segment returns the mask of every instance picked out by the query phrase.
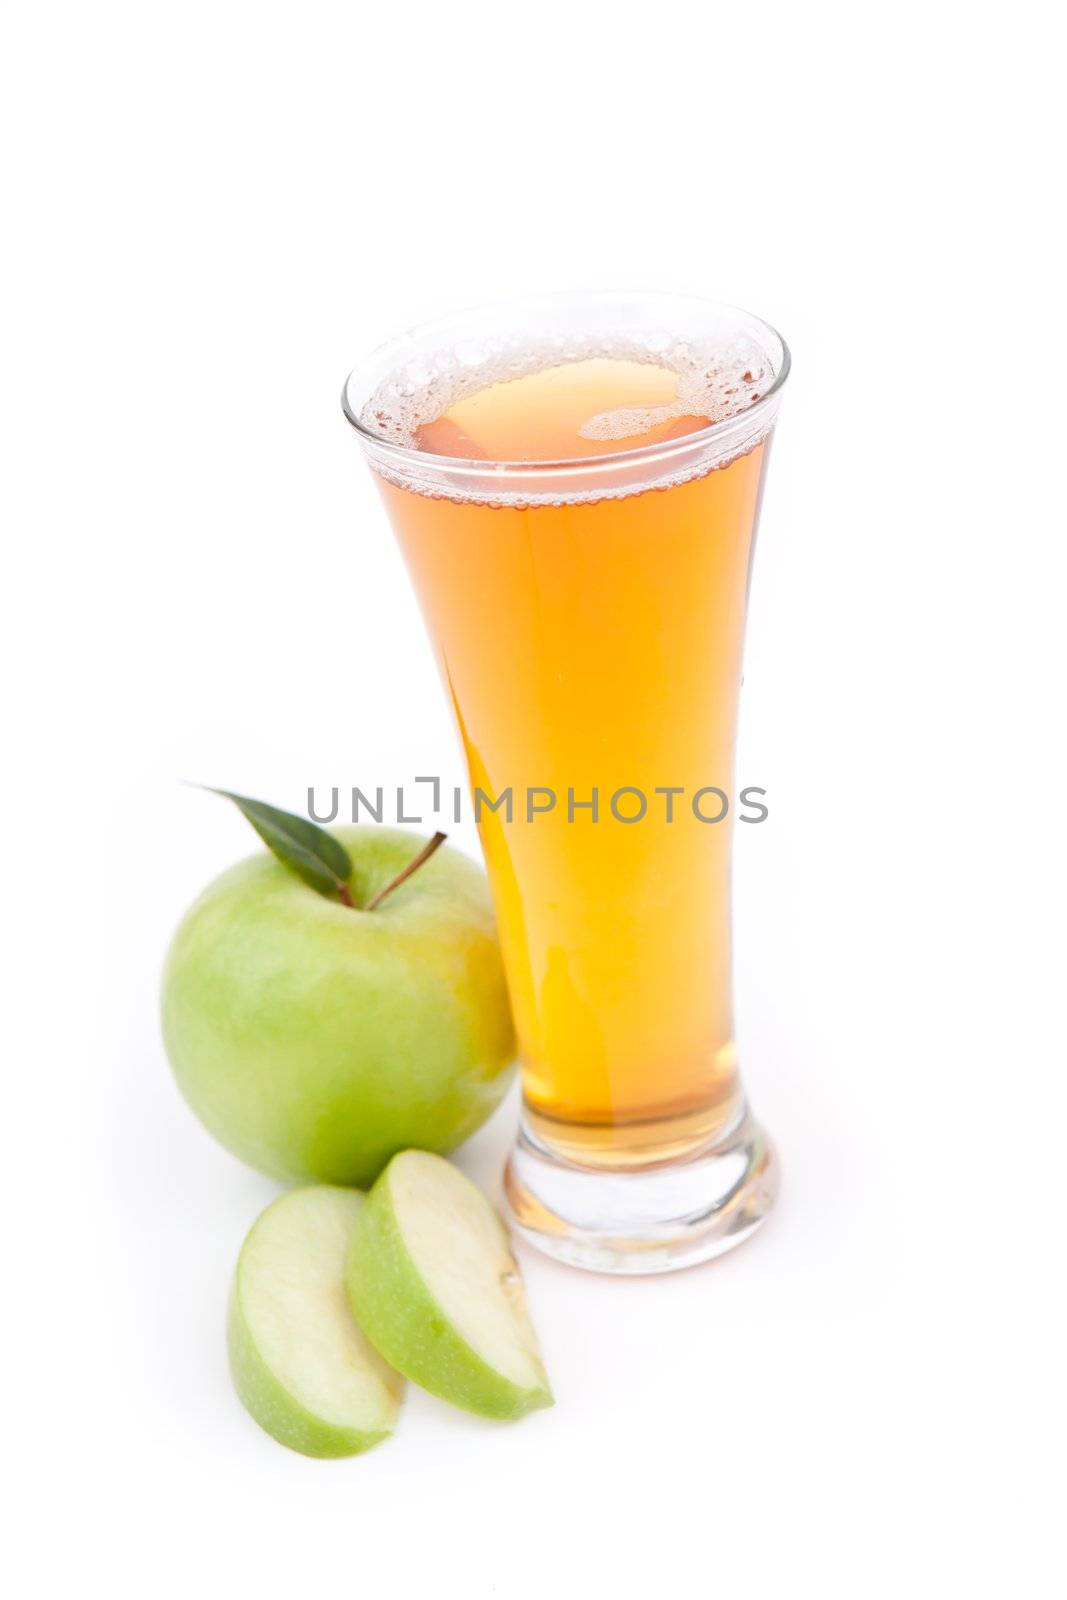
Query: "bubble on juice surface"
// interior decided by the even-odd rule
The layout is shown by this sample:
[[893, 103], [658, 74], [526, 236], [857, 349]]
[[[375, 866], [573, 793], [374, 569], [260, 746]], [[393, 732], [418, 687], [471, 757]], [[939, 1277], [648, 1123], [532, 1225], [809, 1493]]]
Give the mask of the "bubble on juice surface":
[[775, 379], [767, 356], [755, 341], [741, 334], [728, 340], [677, 344], [658, 355], [659, 362], [678, 373], [677, 396], [673, 403], [650, 407], [617, 407], [589, 418], [579, 429], [580, 437], [597, 441], [633, 439], [666, 422], [684, 417], [699, 417], [713, 424], [735, 416], [760, 399]]
[[557, 335], [534, 342], [527, 337], [492, 336], [419, 356], [393, 370], [379, 385], [362, 410], [360, 420], [369, 432], [390, 443], [417, 450], [419, 429], [443, 417], [459, 401], [488, 387], [555, 367], [596, 358], [645, 363], [677, 373], [676, 399], [665, 405], [619, 407], [590, 416], [578, 429], [579, 436], [590, 441], [637, 440], [655, 426], [682, 417], [702, 418], [711, 424], [736, 416], [761, 399], [777, 377], [768, 354], [755, 340], [743, 334], [687, 340], [667, 331], [652, 331], [641, 336]]

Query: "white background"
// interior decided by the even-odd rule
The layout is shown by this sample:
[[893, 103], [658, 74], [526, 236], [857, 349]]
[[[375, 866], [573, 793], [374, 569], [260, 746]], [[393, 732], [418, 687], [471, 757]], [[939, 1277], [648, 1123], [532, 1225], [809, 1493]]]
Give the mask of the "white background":
[[[1, 52], [5, 736], [4, 1279], [4, 1456], [16, 1479], [3, 1562], [18, 1564], [12, 1595], [435, 1594], [1051, 1595], [1062, 1591], [1063, 1337], [1063, 495], [1061, 55], [1044, 5], [495, 5], [37, 4], [3, 6]], [[408, 322], [490, 295], [596, 285], [692, 290], [753, 307], [783, 329], [795, 352], [765, 503], [749, 637], [739, 777], [769, 788], [771, 819], [738, 837], [738, 999], [745, 1080], [784, 1157], [781, 1209], [754, 1242], [717, 1264], [668, 1279], [614, 1283], [522, 1257], [559, 1404], [513, 1428], [477, 1422], [412, 1392], [395, 1441], [360, 1460], [319, 1464], [285, 1452], [252, 1425], [230, 1392], [221, 1333], [227, 1283], [243, 1233], [274, 1190], [210, 1142], [173, 1089], [156, 1032], [157, 971], [172, 927], [202, 884], [252, 843], [240, 817], [179, 779], [227, 785], [300, 809], [308, 784], [403, 782], [417, 772], [461, 773], [452, 731], [408, 584], [337, 398], [347, 366]], [[511, 1103], [461, 1159], [493, 1183], [515, 1117]]]

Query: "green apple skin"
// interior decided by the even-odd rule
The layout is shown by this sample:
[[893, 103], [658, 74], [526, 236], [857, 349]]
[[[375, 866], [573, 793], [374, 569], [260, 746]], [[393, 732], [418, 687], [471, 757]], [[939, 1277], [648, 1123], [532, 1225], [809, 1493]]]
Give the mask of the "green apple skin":
[[[277, 1441], [298, 1453], [317, 1458], [341, 1458], [363, 1453], [392, 1435], [402, 1396], [404, 1382], [395, 1372], [389, 1371], [357, 1327], [342, 1328], [337, 1323], [350, 1315], [342, 1290], [344, 1251], [338, 1253], [337, 1270], [338, 1296], [328, 1295], [326, 1304], [310, 1305], [317, 1314], [315, 1327], [307, 1331], [294, 1326], [287, 1337], [294, 1348], [333, 1345], [333, 1360], [349, 1370], [355, 1365], [376, 1374], [381, 1398], [375, 1408], [377, 1427], [336, 1423], [310, 1409], [287, 1387], [265, 1358], [256, 1335], [255, 1286], [250, 1280], [257, 1245], [285, 1211], [324, 1200], [347, 1231], [353, 1229], [365, 1197], [351, 1190], [321, 1188], [286, 1193], [268, 1206], [251, 1229], [240, 1256], [234, 1276], [227, 1314], [227, 1347], [231, 1374], [239, 1399], [256, 1422]], [[266, 1287], [274, 1303], [274, 1315], [294, 1276], [295, 1264], [291, 1260], [281, 1282]], [[323, 1241], [308, 1240], [309, 1249], [322, 1248]]]
[[389, 1189], [390, 1168], [385, 1169], [368, 1196], [352, 1236], [346, 1278], [349, 1299], [360, 1327], [388, 1364], [427, 1391], [452, 1404], [479, 1415], [498, 1420], [515, 1420], [534, 1410], [553, 1406], [554, 1400], [545, 1372], [538, 1361], [538, 1381], [530, 1386], [519, 1386], [488, 1365], [452, 1326], [415, 1265], [398, 1226]]
[[[283, 1181], [368, 1186], [394, 1153], [411, 1145], [444, 1153], [462, 1142], [489, 1116], [507, 1090], [515, 1054], [514, 1033], [485, 874], [476, 863], [445, 845], [373, 911], [354, 909], [317, 893], [266, 851], [242, 862], [219, 877], [191, 908], [177, 931], [166, 961], [162, 989], [163, 1040], [179, 1087], [194, 1111], [217, 1140], [248, 1164]], [[353, 866], [348, 888], [358, 908], [409, 864], [423, 842], [416, 834], [376, 826], [331, 829], [348, 850]]]
[[236, 1391], [243, 1405], [257, 1423], [278, 1442], [301, 1454], [321, 1459], [340, 1458], [362, 1453], [390, 1436], [392, 1430], [365, 1431], [347, 1428], [326, 1422], [295, 1402], [263, 1360], [242, 1312], [235, 1282], [230, 1299], [227, 1321], [227, 1345], [230, 1369]]

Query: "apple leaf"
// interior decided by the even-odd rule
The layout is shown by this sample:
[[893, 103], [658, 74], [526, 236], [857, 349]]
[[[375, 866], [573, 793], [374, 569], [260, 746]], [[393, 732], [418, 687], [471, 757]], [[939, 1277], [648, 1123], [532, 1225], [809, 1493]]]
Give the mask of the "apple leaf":
[[353, 868], [345, 847], [328, 832], [311, 820], [229, 791], [209, 789], [213, 793], [229, 799], [236, 805], [267, 846], [282, 863], [295, 873], [310, 887], [326, 897], [338, 896], [345, 905], [353, 905], [347, 882]]

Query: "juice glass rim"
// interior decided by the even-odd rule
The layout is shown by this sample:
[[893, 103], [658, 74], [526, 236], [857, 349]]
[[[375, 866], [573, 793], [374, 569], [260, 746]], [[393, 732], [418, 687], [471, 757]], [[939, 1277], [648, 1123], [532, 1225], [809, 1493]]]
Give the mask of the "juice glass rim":
[[[728, 451], [731, 438], [752, 435], [752, 445], [769, 433], [791, 365], [791, 355], [784, 337], [765, 319], [738, 307], [701, 296], [642, 291], [558, 291], [482, 302], [444, 316], [416, 324], [374, 348], [347, 376], [341, 395], [343, 413], [372, 457], [400, 472], [404, 462], [419, 478], [430, 472], [442, 478], [500, 484], [529, 480], [532, 486], [547, 477], [580, 477], [584, 482], [617, 473], [620, 468], [660, 465], [699, 455], [721, 443], [728, 447], [721, 464], [742, 451]], [[361, 412], [382, 378], [426, 350], [424, 341], [439, 335], [441, 348], [446, 348], [449, 331], [457, 342], [476, 319], [490, 314], [506, 325], [507, 317], [541, 307], [562, 309], [567, 302], [601, 309], [616, 306], [673, 307], [683, 314], [686, 307], [736, 318], [736, 331], [758, 329], [776, 349], [763, 348], [775, 368], [773, 382], [759, 399], [735, 414], [675, 439], [589, 456], [524, 461], [464, 458], [438, 455], [382, 436], [362, 422]], [[687, 333], [684, 323], [673, 331], [683, 340]]]

